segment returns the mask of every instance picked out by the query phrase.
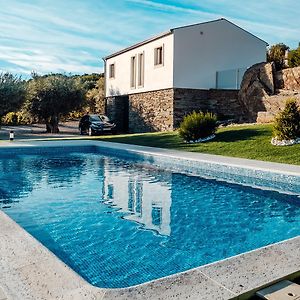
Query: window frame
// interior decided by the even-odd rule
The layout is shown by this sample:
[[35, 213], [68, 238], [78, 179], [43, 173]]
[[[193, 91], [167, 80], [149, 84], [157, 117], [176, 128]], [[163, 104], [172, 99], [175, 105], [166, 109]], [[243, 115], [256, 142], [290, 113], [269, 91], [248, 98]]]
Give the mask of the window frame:
[[[164, 66], [164, 44], [161, 44], [163, 45], [154, 48], [154, 66], [155, 68]], [[161, 53], [160, 54], [160, 55], [157, 54]]]
[[[109, 66], [109, 79], [115, 79], [116, 70], [116, 66], [114, 61], [113, 63], [110, 63]], [[113, 73], [112, 71], [113, 69]]]
[[136, 56], [138, 57], [137, 62], [137, 86], [140, 88], [144, 87], [145, 69], [145, 51], [141, 52]]
[[136, 89], [137, 70], [137, 55], [132, 55], [130, 59], [130, 88], [132, 89]]

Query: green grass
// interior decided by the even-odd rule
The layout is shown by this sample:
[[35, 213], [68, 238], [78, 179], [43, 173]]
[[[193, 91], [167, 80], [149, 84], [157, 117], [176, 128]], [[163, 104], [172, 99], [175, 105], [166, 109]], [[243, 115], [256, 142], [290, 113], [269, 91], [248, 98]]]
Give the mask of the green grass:
[[193, 152], [205, 153], [212, 154], [268, 161], [300, 165], [300, 144], [291, 146], [281, 147], [271, 145], [272, 127], [271, 125], [248, 125], [246, 126], [233, 126], [219, 129], [214, 140], [213, 141], [197, 144], [187, 144], [182, 141], [177, 132], [151, 133], [110, 136], [106, 136], [99, 138], [100, 140], [112, 142], [124, 143], [163, 148], [167, 148]]

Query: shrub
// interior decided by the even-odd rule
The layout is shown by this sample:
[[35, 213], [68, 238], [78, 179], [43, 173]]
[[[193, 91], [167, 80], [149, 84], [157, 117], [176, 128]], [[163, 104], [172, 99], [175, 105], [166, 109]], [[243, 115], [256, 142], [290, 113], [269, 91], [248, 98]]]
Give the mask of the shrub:
[[21, 112], [10, 112], [5, 115], [2, 119], [2, 124], [5, 125], [15, 126], [16, 125], [22, 125], [31, 124], [35, 122], [34, 118], [30, 116], [27, 112], [23, 111], [19, 111]]
[[214, 114], [210, 113], [206, 113], [200, 112], [198, 113], [194, 111], [194, 112], [190, 114], [185, 117], [180, 125], [179, 134], [184, 140], [188, 142], [195, 141], [199, 140], [201, 138], [205, 138], [215, 133], [217, 126], [217, 118]]
[[295, 139], [300, 137], [300, 112], [297, 103], [295, 99], [289, 99], [291, 100], [287, 100], [284, 110], [277, 115], [273, 128], [273, 136], [280, 140], [288, 140]]
[[18, 116], [16, 112], [10, 112], [6, 114], [2, 119], [2, 123], [6, 125], [17, 125], [18, 123]]

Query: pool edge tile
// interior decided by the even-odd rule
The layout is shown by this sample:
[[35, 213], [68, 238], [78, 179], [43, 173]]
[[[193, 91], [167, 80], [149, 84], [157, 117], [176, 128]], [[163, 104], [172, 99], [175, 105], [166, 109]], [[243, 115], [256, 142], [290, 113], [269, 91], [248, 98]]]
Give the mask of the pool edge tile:
[[282, 250], [283, 245], [287, 242], [293, 243], [293, 240], [272, 245], [248, 252], [217, 262], [204, 266], [198, 268], [210, 278], [224, 286], [235, 293], [239, 295], [251, 292], [259, 287], [265, 286], [271, 283], [296, 273], [300, 271], [300, 260], [297, 259], [287, 251]]
[[107, 290], [103, 300], [111, 300], [115, 299], [126, 300], [132, 300], [151, 299], [156, 300], [179, 299], [183, 299], [187, 298], [192, 299], [228, 299], [238, 296], [220, 285], [203, 274], [198, 269], [194, 269], [183, 273], [173, 275], [157, 280], [136, 286], [124, 289]]

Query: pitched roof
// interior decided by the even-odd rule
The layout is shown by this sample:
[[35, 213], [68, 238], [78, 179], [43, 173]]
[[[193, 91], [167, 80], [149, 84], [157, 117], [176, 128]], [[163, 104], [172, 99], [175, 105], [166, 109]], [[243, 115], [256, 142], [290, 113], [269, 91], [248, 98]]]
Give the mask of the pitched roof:
[[192, 24], [179, 27], [172, 28], [169, 30], [165, 32], [159, 34], [150, 38], [123, 49], [114, 53], [103, 58], [103, 60], [105, 60], [109, 59], [118, 55], [134, 49], [138, 47], [161, 38], [167, 36], [171, 34], [176, 30], [200, 25], [216, 22], [222, 21], [226, 21], [242, 30], [246, 33], [265, 43], [268, 47], [269, 44], [265, 41], [253, 34], [239, 26], [228, 20], [224, 18], [223, 18], [218, 19], [209, 21]]
[[150, 38], [141, 42], [137, 43], [133, 45], [123, 49], [110, 55], [103, 58], [105, 60], [106, 60], [113, 57], [131, 50], [148, 43], [161, 38], [168, 35], [172, 34], [172, 31], [170, 30], [165, 32], [164, 32]]

